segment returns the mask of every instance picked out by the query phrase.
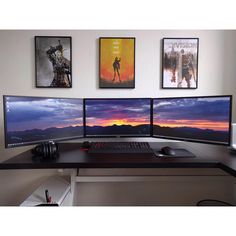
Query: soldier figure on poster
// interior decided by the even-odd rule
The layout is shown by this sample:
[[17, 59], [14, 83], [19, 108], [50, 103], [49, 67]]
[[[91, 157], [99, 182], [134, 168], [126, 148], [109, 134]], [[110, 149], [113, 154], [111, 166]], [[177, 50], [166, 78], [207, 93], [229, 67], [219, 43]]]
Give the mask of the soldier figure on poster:
[[121, 82], [120, 75], [120, 71], [119, 73], [120, 69], [120, 64], [121, 58], [118, 59], [118, 57], [116, 57], [113, 63], [114, 75], [113, 80], [111, 81], [115, 81], [116, 73], [118, 75], [119, 81], [120, 82]]
[[193, 54], [189, 53], [185, 54], [184, 51], [184, 49], [182, 49], [180, 55], [177, 59], [179, 59], [179, 74], [178, 78], [179, 78], [177, 86], [180, 88], [182, 87], [183, 80], [185, 80], [187, 84], [187, 88], [191, 88], [191, 80], [193, 79], [196, 84], [196, 79], [194, 66], [193, 65], [194, 61]]

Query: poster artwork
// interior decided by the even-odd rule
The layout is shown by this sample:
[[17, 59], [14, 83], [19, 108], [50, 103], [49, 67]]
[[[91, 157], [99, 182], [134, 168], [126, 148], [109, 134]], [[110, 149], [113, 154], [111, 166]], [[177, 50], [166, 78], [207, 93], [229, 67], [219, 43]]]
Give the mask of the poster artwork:
[[196, 89], [198, 82], [198, 64], [197, 66], [198, 60], [198, 38], [187, 39], [187, 38], [178, 39], [170, 38], [163, 38], [163, 69], [162, 74], [163, 78], [162, 85], [163, 88], [179, 88]]
[[135, 38], [100, 38], [100, 52], [99, 63], [100, 61], [99, 68], [99, 84], [100, 88], [134, 88], [135, 86]]
[[41, 87], [62, 88], [72, 88], [71, 67], [71, 37], [42, 36], [35, 36], [35, 46], [36, 68], [36, 87]]

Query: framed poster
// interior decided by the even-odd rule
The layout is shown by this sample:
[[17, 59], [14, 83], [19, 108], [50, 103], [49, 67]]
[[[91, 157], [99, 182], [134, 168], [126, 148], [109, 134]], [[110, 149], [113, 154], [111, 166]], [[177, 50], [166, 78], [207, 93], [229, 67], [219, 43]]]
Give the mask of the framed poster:
[[41, 88], [46, 88], [44, 87], [53, 88], [72, 88], [72, 79], [71, 75], [72, 67], [71, 37], [55, 36], [35, 36], [35, 63], [36, 83], [36, 87]]
[[163, 42], [162, 65], [162, 88], [183, 89], [196, 89], [198, 85], [198, 58], [199, 38], [163, 38]]
[[101, 37], [99, 40], [99, 88], [135, 88], [135, 38], [118, 38]]

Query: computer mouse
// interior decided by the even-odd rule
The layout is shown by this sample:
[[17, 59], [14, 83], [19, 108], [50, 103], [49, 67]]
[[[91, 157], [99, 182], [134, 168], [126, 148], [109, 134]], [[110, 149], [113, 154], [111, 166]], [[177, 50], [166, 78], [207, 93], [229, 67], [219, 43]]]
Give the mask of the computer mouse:
[[170, 147], [168, 146], [164, 146], [166, 147], [162, 147], [161, 150], [161, 154], [165, 155], [174, 156], [175, 155], [175, 151]]

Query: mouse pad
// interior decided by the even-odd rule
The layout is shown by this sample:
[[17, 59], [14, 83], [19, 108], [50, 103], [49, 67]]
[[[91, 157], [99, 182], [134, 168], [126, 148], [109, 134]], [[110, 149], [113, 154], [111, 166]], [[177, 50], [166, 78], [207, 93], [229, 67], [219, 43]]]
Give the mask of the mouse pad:
[[159, 157], [166, 157], [181, 158], [190, 158], [197, 157], [194, 154], [189, 151], [185, 149], [173, 149], [175, 153], [175, 155], [165, 155], [160, 152], [160, 150], [156, 150], [154, 151], [156, 156]]

